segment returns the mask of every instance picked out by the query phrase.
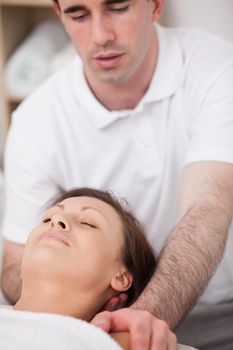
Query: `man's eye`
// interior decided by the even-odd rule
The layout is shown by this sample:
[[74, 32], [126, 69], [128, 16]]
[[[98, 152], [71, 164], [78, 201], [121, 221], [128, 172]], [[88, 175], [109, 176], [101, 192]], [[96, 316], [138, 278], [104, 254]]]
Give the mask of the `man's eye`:
[[52, 220], [49, 218], [45, 218], [41, 221], [44, 223], [50, 222]]
[[87, 16], [87, 14], [82, 14], [84, 15], [75, 16], [73, 17], [72, 15], [71, 19], [74, 21], [80, 21], [80, 22], [84, 20], [85, 20], [85, 19]]
[[117, 8], [111, 8], [110, 10], [113, 12], [121, 13], [126, 12], [129, 8], [131, 6], [128, 5], [123, 7]]
[[93, 228], [98, 228], [96, 226], [87, 222], [79, 222], [83, 225], [86, 225]]

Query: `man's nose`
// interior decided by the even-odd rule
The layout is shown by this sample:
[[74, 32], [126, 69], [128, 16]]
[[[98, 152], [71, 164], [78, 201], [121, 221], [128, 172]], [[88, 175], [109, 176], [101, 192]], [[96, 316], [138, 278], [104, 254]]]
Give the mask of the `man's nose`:
[[92, 38], [94, 43], [99, 46], [104, 46], [109, 42], [113, 41], [115, 36], [113, 30], [112, 25], [111, 27], [110, 19], [103, 16], [100, 17], [94, 18], [93, 17], [92, 24]]
[[68, 221], [68, 219], [63, 216], [59, 215], [54, 215], [51, 219], [51, 227], [57, 229], [55, 228], [62, 230], [60, 229], [67, 231], [69, 231], [70, 227], [70, 225]]

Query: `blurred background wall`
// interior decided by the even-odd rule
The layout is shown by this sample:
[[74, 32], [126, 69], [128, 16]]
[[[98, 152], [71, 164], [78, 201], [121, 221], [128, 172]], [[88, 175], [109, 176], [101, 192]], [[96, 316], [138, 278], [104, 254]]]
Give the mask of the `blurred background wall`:
[[[3, 123], [3, 112], [4, 114], [3, 107], [2, 95], [1, 93], [0, 100], [0, 173], [1, 175], [1, 170], [3, 163], [3, 155], [4, 143], [3, 128], [4, 130]], [[0, 75], [0, 79], [2, 79], [1, 73]], [[2, 92], [1, 89], [0, 92]]]
[[233, 43], [233, 0], [165, 0], [165, 7], [164, 12], [161, 18], [161, 22], [165, 25], [172, 26], [188, 26], [200, 28], [220, 35], [229, 40]]

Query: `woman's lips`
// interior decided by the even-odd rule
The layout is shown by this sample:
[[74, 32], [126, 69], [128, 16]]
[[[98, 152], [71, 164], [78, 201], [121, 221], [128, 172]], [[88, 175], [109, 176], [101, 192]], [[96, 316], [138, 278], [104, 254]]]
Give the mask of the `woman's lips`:
[[95, 62], [99, 68], [109, 69], [114, 68], [120, 65], [121, 62], [124, 55], [125, 54], [111, 54], [113, 55], [104, 56], [100, 56], [102, 55], [93, 58]]
[[59, 242], [67, 246], [71, 246], [70, 245], [68, 241], [64, 235], [60, 234], [62, 233], [51, 231], [49, 231], [44, 233], [40, 236], [39, 241], [42, 240], [54, 240]]

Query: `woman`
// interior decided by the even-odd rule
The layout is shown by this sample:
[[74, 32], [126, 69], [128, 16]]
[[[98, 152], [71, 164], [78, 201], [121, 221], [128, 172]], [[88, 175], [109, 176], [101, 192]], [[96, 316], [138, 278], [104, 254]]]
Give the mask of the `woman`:
[[[53, 207], [46, 211], [42, 223], [32, 231], [26, 245], [22, 263], [22, 294], [14, 309], [21, 309], [28, 304], [28, 295], [32, 292], [31, 300], [35, 298], [35, 289], [52, 286], [54, 290], [59, 291], [58, 297], [69, 293], [69, 302], [62, 306], [70, 310], [60, 310], [60, 303], [56, 303], [53, 295], [53, 306], [54, 312], [59, 306], [59, 313], [71, 315], [89, 321], [103, 306], [110, 298], [122, 292], [127, 292], [129, 305], [137, 298], [154, 272], [156, 263], [153, 251], [146, 239], [142, 228], [138, 221], [126, 210], [107, 192], [86, 188], [76, 189], [66, 192], [55, 201]], [[51, 305], [48, 299], [51, 295], [49, 290], [49, 294], [45, 299], [45, 303]], [[79, 299], [87, 301], [81, 307]], [[38, 304], [37, 299], [32, 301], [34, 306]]]
[[[153, 251], [145, 237], [142, 227], [132, 214], [120, 204], [118, 200], [107, 192], [86, 188], [80, 188], [63, 193], [46, 212], [42, 221], [31, 233], [26, 244], [22, 262], [21, 276], [22, 280], [22, 290], [21, 295], [13, 310], [1, 312], [3, 322], [0, 328], [0, 348], [11, 350], [17, 343], [17, 348], [26, 350], [46, 348], [50, 350], [55, 349], [91, 349], [91, 344], [93, 349], [110, 350], [121, 349], [108, 336], [95, 327], [77, 320], [90, 321], [103, 307], [109, 299], [123, 292], [128, 293], [128, 306], [132, 303], [140, 294], [153, 274], [156, 266], [156, 261]], [[124, 349], [129, 349], [128, 333], [112, 335]], [[7, 338], [5, 329], [8, 329], [8, 323], [13, 330]]]
[[142, 227], [132, 214], [121, 205], [118, 200], [107, 192], [86, 188], [81, 188], [66, 192], [56, 199], [51, 208], [47, 210], [41, 223], [31, 233], [26, 244], [22, 262], [21, 276], [22, 280], [22, 290], [20, 298], [14, 307], [14, 310], [61, 314], [89, 321], [99, 312], [110, 298], [124, 292], [128, 293], [128, 306], [139, 296], [155, 270], [156, 262], [152, 249], [146, 239]]

